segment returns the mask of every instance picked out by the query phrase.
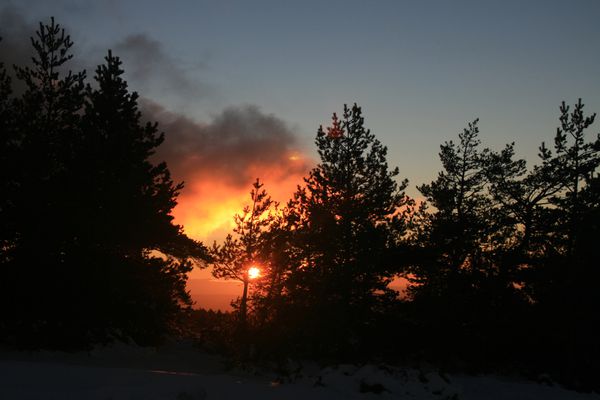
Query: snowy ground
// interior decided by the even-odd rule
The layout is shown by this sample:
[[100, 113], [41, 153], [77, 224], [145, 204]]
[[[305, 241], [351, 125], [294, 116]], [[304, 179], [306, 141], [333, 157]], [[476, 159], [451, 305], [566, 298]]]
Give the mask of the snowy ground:
[[369, 365], [360, 367], [347, 365], [322, 369], [312, 366], [304, 366], [292, 381], [278, 379], [275, 374], [228, 370], [224, 359], [202, 353], [185, 344], [173, 344], [160, 349], [151, 349], [120, 345], [95, 350], [91, 352], [71, 354], [42, 352], [32, 353], [0, 352], [0, 400], [38, 399], [49, 400], [91, 399], [96, 400], [123, 400], [278, 399], [430, 399], [493, 400], [500, 399], [523, 400], [533, 399], [562, 400], [600, 400], [600, 395], [571, 392], [557, 386], [552, 386], [492, 376], [446, 376], [440, 373]]

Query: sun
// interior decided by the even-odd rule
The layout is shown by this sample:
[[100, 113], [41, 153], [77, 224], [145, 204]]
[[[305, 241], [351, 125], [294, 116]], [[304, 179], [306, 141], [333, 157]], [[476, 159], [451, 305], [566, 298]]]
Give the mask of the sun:
[[260, 269], [254, 266], [248, 269], [248, 275], [249, 279], [255, 279], [259, 277], [260, 275]]

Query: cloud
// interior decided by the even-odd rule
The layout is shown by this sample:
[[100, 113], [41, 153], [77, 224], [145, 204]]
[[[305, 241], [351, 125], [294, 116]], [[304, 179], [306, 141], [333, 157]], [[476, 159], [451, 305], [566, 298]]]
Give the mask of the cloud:
[[[4, 63], [4, 66], [10, 75], [14, 78], [14, 72], [13, 65], [23, 66], [31, 64], [32, 47], [31, 46], [30, 38], [34, 33], [37, 28], [37, 26], [27, 21], [16, 7], [9, 5], [0, 10], [0, 37], [2, 37], [2, 41], [0, 41], [0, 62]], [[18, 91], [23, 88], [21, 84], [13, 79], [13, 87]]]
[[[140, 107], [146, 120], [159, 122], [159, 129], [165, 132], [165, 142], [157, 149], [156, 161], [166, 160], [175, 182], [185, 181], [186, 185], [178, 200], [178, 205], [174, 211], [176, 222], [183, 225], [187, 233], [196, 238], [204, 240], [220, 239], [231, 230], [232, 217], [247, 203], [250, 186], [258, 176], [272, 197], [285, 203], [312, 163], [305, 155], [304, 144], [291, 126], [275, 115], [262, 112], [257, 106], [249, 105], [225, 108], [206, 122], [194, 120], [182, 113], [171, 112], [161, 104], [173, 105], [191, 98], [190, 102], [213, 95], [215, 90], [198, 79], [166, 52], [161, 43], [142, 33], [125, 37], [113, 47], [113, 53], [123, 59], [125, 78], [131, 86], [145, 96], [140, 102]], [[16, 7], [7, 6], [0, 9], [0, 59], [12, 72], [12, 64], [31, 65], [32, 50], [29, 38], [39, 26], [27, 21]], [[98, 49], [83, 48], [67, 66], [76, 71], [95, 63]], [[93, 69], [88, 68], [88, 82], [93, 83]], [[19, 90], [20, 81], [14, 81], [12, 86]], [[160, 104], [147, 97], [160, 98]]]
[[262, 169], [267, 170], [276, 169], [281, 176], [306, 172], [307, 167], [305, 158], [298, 156], [303, 153], [303, 146], [294, 132], [287, 123], [273, 115], [262, 113], [258, 107], [251, 105], [236, 107], [229, 107], [214, 117], [210, 123], [197, 122], [181, 114], [170, 112], [160, 105], [148, 100], [142, 100], [142, 112], [146, 119], [158, 121], [160, 129], [166, 132], [166, 140], [159, 149], [157, 156], [166, 160], [173, 175], [179, 179], [192, 180], [203, 178], [216, 178], [233, 186], [246, 188], [257, 177], [253, 174]]
[[214, 95], [215, 89], [211, 86], [191, 76], [190, 71], [185, 69], [180, 61], [166, 53], [161, 42], [145, 34], [140, 33], [128, 36], [114, 45], [113, 53], [121, 58], [127, 79], [133, 81], [142, 91], [161, 95], [174, 94], [181, 99], [197, 99]]
[[175, 222], [183, 225], [188, 235], [203, 241], [222, 240], [232, 229], [233, 214], [240, 213], [244, 205], [248, 204], [250, 187], [256, 178], [260, 178], [269, 194], [277, 201], [286, 202], [309, 169], [312, 161], [305, 156], [304, 145], [291, 127], [281, 119], [271, 114], [265, 114], [258, 107], [251, 105], [228, 108], [216, 115], [207, 123], [195, 121], [184, 115], [168, 111], [162, 106], [149, 100], [141, 100], [141, 108], [145, 119], [159, 122], [159, 129], [165, 132], [165, 141], [157, 150], [156, 159], [166, 161], [175, 181], [185, 181], [185, 187], [178, 199], [178, 204], [174, 211]]
[[[206, 69], [206, 64], [199, 62], [189, 65], [168, 53], [161, 42], [144, 33], [133, 34], [107, 45], [91, 44], [86, 45], [85, 31], [71, 38], [76, 44], [71, 50], [75, 57], [64, 67], [74, 71], [87, 70], [90, 83], [94, 85], [93, 76], [97, 65], [104, 63], [104, 58], [109, 48], [113, 50], [113, 54], [122, 59], [126, 78], [132, 88], [148, 97], [160, 99], [160, 103], [174, 105], [181, 109], [188, 109], [190, 104], [195, 104], [208, 98], [215, 99], [219, 96], [216, 88], [202, 79], [200, 72]], [[0, 7], [0, 60], [14, 77], [12, 65], [31, 66], [31, 58], [34, 53], [30, 39], [39, 28], [39, 23], [32, 21], [22, 6], [10, 4]], [[68, 10], [70, 14], [93, 13], [99, 6], [95, 4], [82, 4], [77, 6], [70, 0], [64, 0], [55, 5], [58, 9]], [[55, 21], [69, 33], [69, 23], [60, 18]], [[23, 84], [15, 80], [17, 92], [22, 88]], [[40, 18], [44, 24], [50, 22], [48, 17]], [[103, 4], [109, 4], [111, 0], [105, 0]]]

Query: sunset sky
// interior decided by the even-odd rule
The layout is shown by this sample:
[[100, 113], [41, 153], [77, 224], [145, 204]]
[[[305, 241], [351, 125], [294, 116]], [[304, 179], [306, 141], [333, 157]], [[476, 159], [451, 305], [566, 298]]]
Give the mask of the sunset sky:
[[[563, 99], [572, 105], [581, 96], [589, 113], [600, 111], [600, 2], [596, 0], [486, 1], [242, 1], [137, 1], [115, 0], [94, 1], [0, 0], [0, 56], [18, 63], [29, 58], [28, 38], [40, 22], [52, 16], [68, 30], [75, 43], [73, 69], [85, 68], [90, 76], [109, 48], [123, 60], [129, 86], [140, 93], [144, 117], [158, 121], [167, 138], [158, 156], [167, 160], [175, 179], [187, 183], [174, 214], [190, 236], [210, 243], [230, 230], [232, 213], [240, 209], [256, 176], [262, 178], [273, 197], [284, 202], [317, 158], [312, 141], [319, 125], [328, 123], [332, 112], [340, 112], [345, 102], [362, 105], [367, 127], [389, 148], [388, 162], [410, 181], [409, 195], [418, 195], [415, 186], [433, 180], [440, 168], [437, 154], [440, 143], [455, 138], [468, 122], [480, 117], [480, 135], [484, 145], [496, 148], [514, 140], [519, 155], [534, 163], [540, 142], [551, 142], [558, 122], [558, 106]], [[590, 134], [600, 131], [598, 123]], [[204, 273], [193, 276], [207, 280]]]

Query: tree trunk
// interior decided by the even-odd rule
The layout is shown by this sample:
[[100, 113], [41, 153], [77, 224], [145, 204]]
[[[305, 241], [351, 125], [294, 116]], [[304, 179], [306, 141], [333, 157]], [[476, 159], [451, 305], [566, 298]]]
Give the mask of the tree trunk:
[[244, 283], [243, 292], [240, 304], [240, 321], [239, 319], [240, 324], [240, 328], [245, 329], [246, 324], [247, 312], [247, 303], [248, 289], [249, 281], [250, 280], [246, 279], [242, 282]]

